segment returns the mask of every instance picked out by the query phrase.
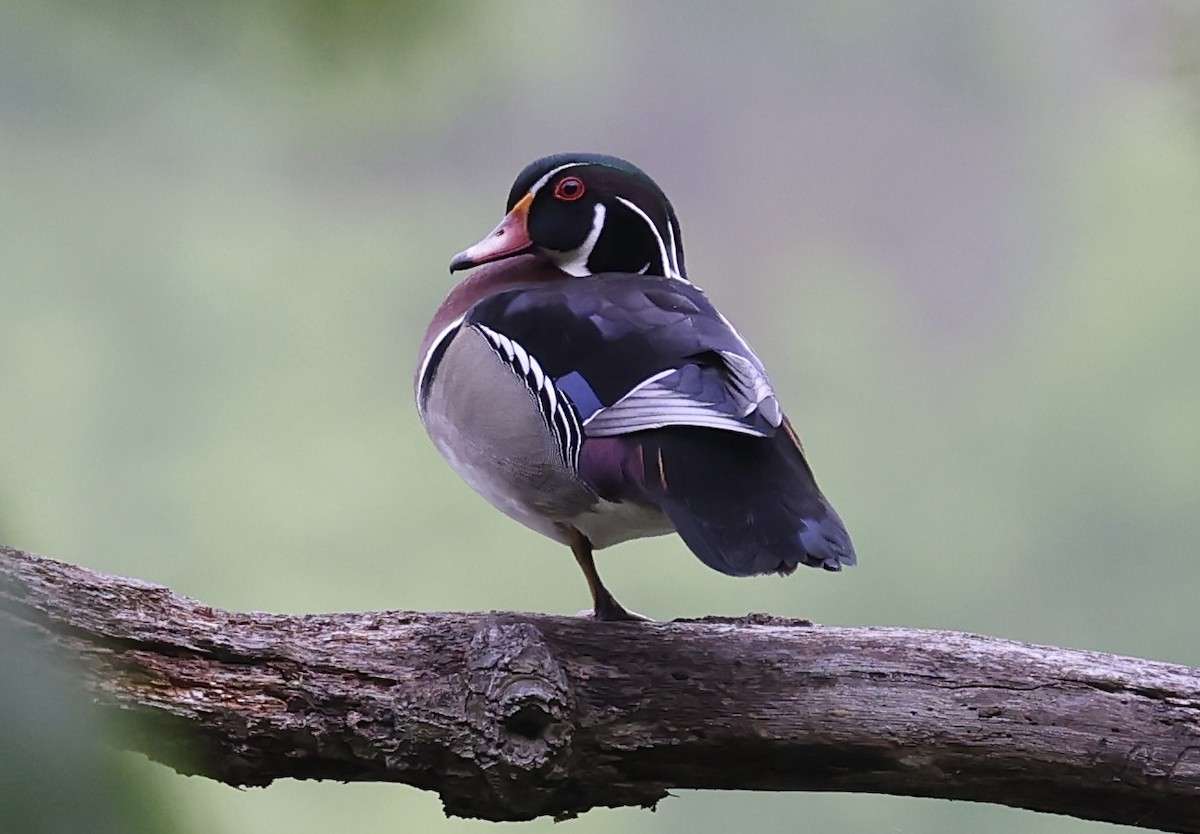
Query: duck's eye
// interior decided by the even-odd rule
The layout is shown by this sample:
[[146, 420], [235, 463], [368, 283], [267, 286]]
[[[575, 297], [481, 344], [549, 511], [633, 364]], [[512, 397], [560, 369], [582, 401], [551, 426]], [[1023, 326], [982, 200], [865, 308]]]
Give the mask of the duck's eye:
[[581, 179], [577, 177], [570, 176], [564, 178], [557, 183], [554, 190], [554, 196], [558, 199], [566, 201], [573, 201], [582, 197], [585, 192], [585, 186]]

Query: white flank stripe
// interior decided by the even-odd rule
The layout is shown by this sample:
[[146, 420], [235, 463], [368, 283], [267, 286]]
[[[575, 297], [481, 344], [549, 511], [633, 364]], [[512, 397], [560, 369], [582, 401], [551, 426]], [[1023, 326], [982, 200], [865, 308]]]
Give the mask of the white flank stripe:
[[438, 333], [432, 341], [421, 363], [418, 375], [418, 402], [423, 402], [425, 376], [427, 372], [429, 363], [440, 345], [448, 336], [462, 324], [465, 314], [455, 319]]

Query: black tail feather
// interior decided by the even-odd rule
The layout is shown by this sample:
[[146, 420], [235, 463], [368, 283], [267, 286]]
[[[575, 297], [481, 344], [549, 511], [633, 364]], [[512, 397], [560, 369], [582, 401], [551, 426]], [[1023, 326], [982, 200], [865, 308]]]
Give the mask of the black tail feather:
[[705, 564], [728, 575], [742, 576], [772, 573], [790, 574], [799, 564], [836, 571], [857, 561], [852, 544], [840, 517], [820, 492], [792, 431], [785, 425], [771, 438], [752, 437], [714, 429], [678, 427], [635, 434], [642, 449], [645, 492], [668, 516], [685, 542]]

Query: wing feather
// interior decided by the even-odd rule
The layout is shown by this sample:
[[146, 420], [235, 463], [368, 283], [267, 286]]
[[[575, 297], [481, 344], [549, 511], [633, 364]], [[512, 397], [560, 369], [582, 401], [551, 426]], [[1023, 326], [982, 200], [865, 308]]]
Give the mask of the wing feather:
[[761, 362], [736, 331], [696, 287], [656, 276], [616, 274], [588, 276], [500, 293], [481, 302], [468, 314], [467, 323], [491, 330], [496, 345], [532, 387], [551, 400], [547, 412], [555, 413], [555, 398], [569, 401], [586, 437], [606, 437], [674, 425], [713, 428], [759, 437], [771, 437], [782, 423], [782, 412]]

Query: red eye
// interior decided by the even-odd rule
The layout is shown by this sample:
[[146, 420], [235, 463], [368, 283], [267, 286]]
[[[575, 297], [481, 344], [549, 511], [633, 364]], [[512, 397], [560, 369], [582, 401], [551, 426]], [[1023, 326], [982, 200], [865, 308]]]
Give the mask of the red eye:
[[585, 186], [580, 178], [572, 176], [564, 178], [557, 183], [553, 192], [555, 197], [561, 200], [568, 201], [573, 201], [582, 197], [585, 192]]

